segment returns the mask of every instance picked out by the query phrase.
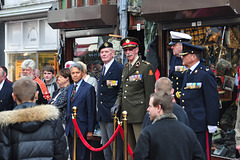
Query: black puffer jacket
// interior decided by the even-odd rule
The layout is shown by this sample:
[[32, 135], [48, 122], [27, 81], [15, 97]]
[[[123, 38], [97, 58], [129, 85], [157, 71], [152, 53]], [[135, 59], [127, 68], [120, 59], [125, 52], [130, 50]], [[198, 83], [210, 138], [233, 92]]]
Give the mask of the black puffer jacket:
[[0, 133], [0, 160], [25, 160], [29, 159], [34, 160], [66, 160], [68, 155], [67, 154], [67, 150], [66, 139], [64, 135], [64, 131], [61, 120], [59, 118], [59, 113], [58, 109], [54, 106], [50, 105], [45, 105], [35, 106], [34, 103], [27, 102], [17, 106], [14, 110], [8, 111], [0, 112], [0, 124], [1, 128]]

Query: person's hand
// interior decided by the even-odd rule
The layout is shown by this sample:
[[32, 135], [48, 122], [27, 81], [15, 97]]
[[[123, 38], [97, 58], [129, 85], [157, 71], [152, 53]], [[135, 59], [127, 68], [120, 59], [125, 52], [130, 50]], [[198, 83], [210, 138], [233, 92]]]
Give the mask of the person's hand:
[[111, 109], [111, 115], [114, 116], [114, 114], [117, 114], [119, 110], [120, 105], [118, 104], [114, 104], [114, 105]]
[[87, 135], [87, 140], [91, 140], [91, 139], [93, 136], [93, 132], [88, 132]]

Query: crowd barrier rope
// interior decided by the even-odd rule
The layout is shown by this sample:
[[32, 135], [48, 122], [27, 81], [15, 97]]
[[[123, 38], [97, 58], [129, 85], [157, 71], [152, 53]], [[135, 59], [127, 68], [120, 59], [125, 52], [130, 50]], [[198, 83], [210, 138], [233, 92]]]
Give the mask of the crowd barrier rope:
[[116, 130], [112, 136], [107, 143], [103, 146], [99, 148], [95, 148], [90, 145], [89, 144], [85, 139], [82, 134], [80, 130], [76, 121], [76, 119], [72, 119], [74, 126], [80, 138], [83, 143], [89, 150], [97, 152], [101, 151], [110, 145], [116, 137], [118, 133], [120, 130], [121, 127], [118, 123], [118, 126]]
[[[128, 145], [128, 149], [127, 147], [128, 152], [133, 160], [133, 152], [129, 144]], [[122, 126], [120, 129], [120, 133], [123, 140], [124, 140], [124, 132]]]
[[[97, 152], [104, 150], [106, 148], [113, 142], [113, 159], [115, 160], [116, 158], [116, 150], [115, 145], [116, 147], [116, 142], [115, 138], [116, 138], [118, 133], [120, 132], [122, 139], [124, 143], [124, 148], [123, 146], [124, 154], [124, 160], [128, 160], [128, 153], [129, 153], [133, 160], [133, 153], [131, 148], [127, 141], [128, 137], [127, 132], [127, 112], [125, 111], [122, 112], [123, 117], [122, 121], [123, 121], [123, 125], [125, 130], [124, 131], [121, 125], [122, 123], [121, 121], [120, 123], [118, 119], [115, 114], [114, 121], [114, 133], [107, 143], [101, 147], [99, 148], [95, 148], [90, 145], [85, 139], [82, 134], [79, 128], [76, 120], [77, 116], [77, 108], [75, 105], [73, 108], [72, 120], [74, 127], [74, 134], [73, 153], [73, 160], [76, 160], [76, 144], [77, 134], [82, 142], [88, 149], [92, 151]], [[117, 120], [118, 122], [118, 126], [116, 130], [115, 130]]]
[[[95, 148], [90, 145], [85, 139], [82, 134], [77, 124], [76, 119], [72, 119], [74, 126], [80, 138], [83, 143], [89, 150], [93, 151], [98, 152], [103, 150], [111, 144], [116, 137], [119, 131], [123, 140], [124, 140], [124, 132], [122, 126], [121, 127], [118, 123], [118, 126], [116, 130], [112, 136], [107, 143], [103, 146], [99, 148]], [[128, 152], [132, 158], [133, 160], [133, 152], [129, 144], [128, 145], [128, 149], [127, 147]]]

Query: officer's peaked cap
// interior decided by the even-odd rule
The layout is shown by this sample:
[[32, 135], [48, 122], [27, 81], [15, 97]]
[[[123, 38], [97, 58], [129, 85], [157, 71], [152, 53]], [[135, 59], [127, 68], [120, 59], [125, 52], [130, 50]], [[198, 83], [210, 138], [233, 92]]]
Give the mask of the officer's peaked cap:
[[182, 51], [179, 55], [181, 56], [189, 54], [200, 54], [207, 49], [204, 47], [193, 45], [189, 43], [183, 42], [182, 41], [183, 49]]
[[191, 42], [189, 41], [193, 38], [191, 36], [185, 33], [178, 32], [172, 31], [170, 31], [171, 41], [169, 44], [169, 45], [173, 45], [179, 42]]
[[136, 47], [140, 45], [140, 41], [136, 38], [134, 37], [127, 37], [123, 39], [122, 39], [120, 43], [122, 47], [123, 48], [132, 47]]

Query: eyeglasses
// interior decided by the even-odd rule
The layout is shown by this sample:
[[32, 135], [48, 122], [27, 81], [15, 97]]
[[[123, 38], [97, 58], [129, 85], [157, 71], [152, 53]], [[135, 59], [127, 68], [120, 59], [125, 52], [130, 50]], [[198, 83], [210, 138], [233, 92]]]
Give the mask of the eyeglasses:
[[136, 47], [134, 48], [126, 48], [125, 47], [124, 52], [130, 51], [130, 52], [134, 50]]

